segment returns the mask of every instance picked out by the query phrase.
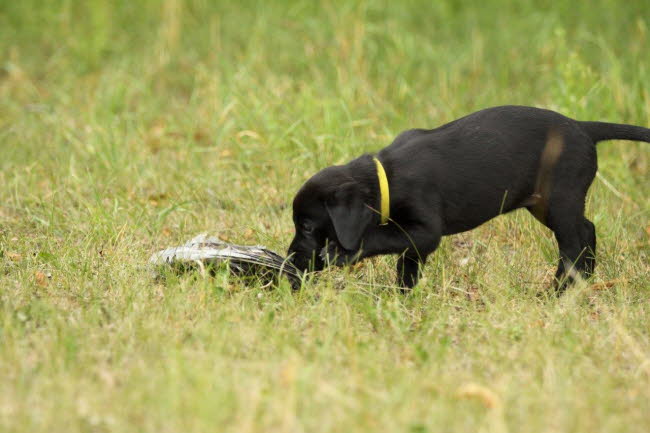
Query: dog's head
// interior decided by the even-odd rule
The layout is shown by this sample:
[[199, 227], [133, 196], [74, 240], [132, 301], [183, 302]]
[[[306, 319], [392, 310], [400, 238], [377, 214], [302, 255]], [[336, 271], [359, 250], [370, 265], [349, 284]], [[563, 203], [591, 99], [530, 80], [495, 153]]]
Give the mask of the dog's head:
[[355, 254], [360, 248], [364, 233], [375, 217], [375, 213], [368, 207], [371, 192], [360, 182], [349, 176], [348, 166], [333, 166], [320, 171], [305, 183], [298, 192], [293, 202], [293, 219], [295, 227], [295, 236], [288, 250], [293, 264], [302, 270], [321, 270], [325, 265], [325, 255], [324, 248], [341, 256], [350, 256]]

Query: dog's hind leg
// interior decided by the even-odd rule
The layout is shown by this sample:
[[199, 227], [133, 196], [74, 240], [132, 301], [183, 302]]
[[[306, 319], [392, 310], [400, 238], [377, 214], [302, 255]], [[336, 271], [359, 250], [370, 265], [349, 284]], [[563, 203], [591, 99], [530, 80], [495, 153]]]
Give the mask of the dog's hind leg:
[[584, 196], [578, 197], [578, 194], [566, 193], [562, 195], [556, 194], [550, 202], [548, 207], [542, 211], [532, 208], [527, 209], [541, 222], [554, 232], [558, 244], [560, 258], [557, 270], [555, 274], [555, 287], [558, 294], [562, 294], [578, 275], [586, 278], [592, 276], [595, 265], [596, 235], [593, 224], [583, 216], [584, 206]]
[[585, 252], [582, 247], [580, 237], [576, 228], [568, 227], [563, 227], [554, 231], [558, 243], [560, 259], [555, 276], [557, 293], [561, 294], [565, 291], [567, 287], [575, 281], [575, 277], [579, 274], [584, 274], [585, 264]]
[[554, 233], [558, 243], [560, 259], [555, 276], [555, 286], [558, 294], [562, 294], [568, 286], [573, 283], [578, 275], [586, 278], [592, 275], [595, 264], [594, 256], [596, 245], [594, 225], [584, 217], [584, 197], [577, 197], [571, 194], [567, 194], [551, 201], [545, 223]]
[[581, 229], [581, 233], [582, 247], [585, 251], [585, 268], [584, 270], [587, 277], [591, 277], [593, 275], [596, 264], [596, 233], [594, 224], [586, 218], [583, 218]]
[[555, 276], [556, 291], [560, 294], [579, 276], [588, 277], [592, 275], [595, 265], [596, 236], [593, 224], [584, 217], [584, 208], [587, 192], [597, 170], [596, 151], [592, 143], [581, 134], [573, 130], [553, 131], [541, 157], [540, 168], [535, 189], [534, 202], [527, 208], [537, 219], [553, 231], [558, 243], [560, 259]]

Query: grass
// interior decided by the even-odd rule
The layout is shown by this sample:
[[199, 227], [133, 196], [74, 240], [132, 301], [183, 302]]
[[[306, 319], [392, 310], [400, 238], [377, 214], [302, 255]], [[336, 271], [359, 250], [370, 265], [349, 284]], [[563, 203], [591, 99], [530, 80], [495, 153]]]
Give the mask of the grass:
[[383, 147], [402, 129], [433, 127], [483, 107], [508, 103], [548, 107], [578, 119], [650, 124], [648, 7], [645, 1], [616, 1], [362, 2], [58, 1], [26, 0], [0, 3], [0, 432], [352, 431], [627, 432], [650, 430], [650, 318], [648, 144], [612, 141], [598, 146], [600, 171], [588, 197], [587, 214], [596, 223], [599, 247], [596, 277], [559, 299], [535, 296], [549, 282], [557, 260], [554, 237], [524, 212], [503, 216], [473, 231], [446, 239], [427, 265], [423, 282], [407, 297], [393, 291], [395, 257], [374, 258], [355, 268], [330, 270], [296, 294], [284, 282], [271, 291], [243, 284], [222, 272], [213, 278], [170, 275], [165, 284], [153, 281], [142, 267], [151, 253], [206, 231], [239, 243], [261, 243], [284, 252], [292, 236], [290, 200], [302, 182], [319, 169]]

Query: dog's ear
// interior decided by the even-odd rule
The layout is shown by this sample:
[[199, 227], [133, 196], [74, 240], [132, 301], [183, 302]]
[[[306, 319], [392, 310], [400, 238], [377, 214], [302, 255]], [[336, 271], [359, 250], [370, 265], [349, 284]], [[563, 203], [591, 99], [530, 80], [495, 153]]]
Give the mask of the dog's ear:
[[366, 205], [364, 201], [364, 196], [358, 183], [354, 182], [346, 182], [338, 187], [325, 202], [327, 211], [334, 226], [339, 243], [345, 249], [351, 251], [359, 250], [362, 236], [368, 226], [372, 220], [373, 213]]

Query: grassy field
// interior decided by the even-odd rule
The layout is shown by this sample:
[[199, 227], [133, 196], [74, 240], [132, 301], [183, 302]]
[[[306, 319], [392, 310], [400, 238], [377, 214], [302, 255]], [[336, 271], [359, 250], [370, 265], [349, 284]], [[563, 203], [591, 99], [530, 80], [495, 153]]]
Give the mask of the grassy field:
[[444, 239], [414, 293], [404, 296], [393, 290], [395, 257], [376, 258], [350, 269], [332, 269], [294, 294], [285, 282], [270, 290], [240, 282], [219, 271], [216, 277], [170, 275], [166, 282], [154, 282], [143, 266], [151, 253], [207, 231], [239, 244], [260, 243], [284, 253], [292, 236], [291, 199], [301, 184], [319, 169], [384, 147], [401, 129], [436, 126], [477, 109], [504, 103], [550, 107], [575, 118], [650, 125], [650, 7], [646, 1], [449, 1], [363, 2], [59, 1], [0, 1], [0, 432], [348, 432], [650, 432], [650, 221], [649, 144], [619, 141], [599, 144], [599, 174], [589, 194], [587, 214], [596, 224], [599, 244], [597, 276], [558, 299], [539, 295], [549, 284], [557, 261], [553, 235], [524, 212], [501, 217], [469, 233]]

